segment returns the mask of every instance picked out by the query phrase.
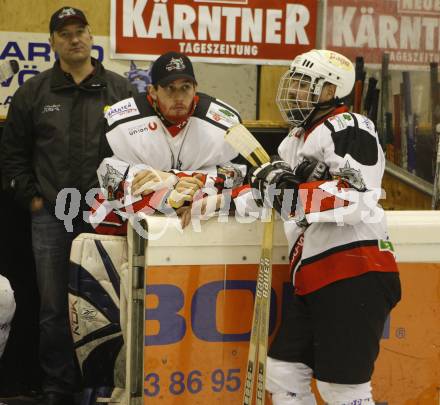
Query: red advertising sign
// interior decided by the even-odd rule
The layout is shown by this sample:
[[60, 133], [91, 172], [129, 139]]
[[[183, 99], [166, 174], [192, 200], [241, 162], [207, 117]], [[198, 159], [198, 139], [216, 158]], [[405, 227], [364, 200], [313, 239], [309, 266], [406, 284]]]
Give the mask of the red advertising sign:
[[327, 0], [326, 19], [327, 26], [324, 32], [323, 43], [327, 49], [331, 49], [342, 53], [352, 60], [355, 60], [356, 56], [363, 56], [366, 63], [380, 66], [382, 51], [390, 54], [390, 67], [397, 69], [407, 69], [409, 65], [415, 67], [429, 67], [429, 62], [440, 62], [440, 3], [436, 1], [406, 0]]
[[186, 54], [196, 61], [229, 63], [282, 64], [289, 64], [294, 56], [315, 47], [317, 19], [317, 0], [153, 0], [111, 0], [111, 52], [112, 58], [154, 60], [160, 55], [171, 50], [178, 51]]

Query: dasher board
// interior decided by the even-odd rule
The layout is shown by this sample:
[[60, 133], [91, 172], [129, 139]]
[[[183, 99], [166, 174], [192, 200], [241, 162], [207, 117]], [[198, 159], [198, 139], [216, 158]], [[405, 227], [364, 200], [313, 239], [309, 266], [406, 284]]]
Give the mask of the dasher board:
[[[259, 263], [263, 223], [257, 220], [238, 218], [232, 216], [220, 219], [215, 217], [207, 221], [202, 221], [199, 228], [193, 230], [190, 225], [182, 230], [178, 219], [155, 216], [144, 216], [148, 224], [149, 246], [154, 247], [148, 254], [148, 261], [149, 265], [206, 264]], [[394, 245], [398, 262], [440, 262], [440, 211], [387, 211], [386, 215], [390, 238]], [[275, 226], [273, 249], [273, 264], [288, 264], [288, 250], [282, 222], [277, 220]]]

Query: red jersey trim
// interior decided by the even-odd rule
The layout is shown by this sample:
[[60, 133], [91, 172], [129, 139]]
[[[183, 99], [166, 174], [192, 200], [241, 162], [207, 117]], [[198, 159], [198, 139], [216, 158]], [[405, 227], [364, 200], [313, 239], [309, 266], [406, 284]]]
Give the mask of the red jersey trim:
[[315, 182], [302, 183], [299, 188], [299, 197], [303, 207], [305, 215], [316, 212], [322, 212], [332, 210], [350, 205], [350, 202], [331, 194], [320, 188], [320, 185], [328, 181], [313, 181]]
[[337, 107], [328, 114], [315, 123], [310, 128], [305, 131], [304, 135], [304, 139], [306, 140], [310, 133], [318, 126], [324, 122], [331, 117], [349, 111], [348, 107], [344, 105]]
[[380, 251], [378, 246], [360, 246], [333, 253], [323, 258], [301, 266], [295, 277], [295, 294], [302, 295], [308, 294], [336, 281], [357, 276], [371, 271], [380, 272], [398, 272], [397, 264], [392, 253], [388, 251]]

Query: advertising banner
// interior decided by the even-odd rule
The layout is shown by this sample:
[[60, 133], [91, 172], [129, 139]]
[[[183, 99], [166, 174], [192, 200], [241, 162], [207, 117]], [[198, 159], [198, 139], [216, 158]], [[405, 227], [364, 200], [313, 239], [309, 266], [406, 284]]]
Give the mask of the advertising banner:
[[[5, 118], [14, 93], [25, 81], [43, 71], [51, 68], [56, 59], [48, 40], [48, 34], [40, 33], [33, 33], [0, 31], [0, 63], [4, 60], [17, 60], [19, 67], [19, 71], [14, 76], [0, 84], [0, 120]], [[147, 84], [151, 81], [149, 75], [149, 63], [145, 62], [138, 63], [134, 61], [116, 60], [109, 58], [109, 38], [104, 36], [94, 36], [94, 43], [92, 51], [92, 56], [102, 62], [106, 68], [127, 77], [137, 89], [140, 92], [145, 92]]]
[[[147, 280], [145, 310], [144, 385], [144, 404], [210, 404], [241, 403], [250, 334], [257, 265], [224, 265], [151, 266], [147, 270]], [[401, 405], [409, 401], [415, 404], [438, 404], [440, 373], [438, 365], [440, 334], [440, 319], [438, 293], [438, 286], [440, 282], [440, 264], [416, 263], [399, 263], [404, 293], [403, 299], [394, 310], [384, 329], [381, 345], [381, 350], [373, 377], [373, 387], [376, 403], [380, 405]], [[274, 265], [270, 331], [270, 341], [280, 321], [283, 307], [287, 305], [292, 289], [289, 280], [289, 270], [287, 265]]]
[[[171, 404], [236, 404], [241, 402], [251, 326], [257, 266], [253, 265], [227, 265], [152, 266], [147, 269], [147, 280], [145, 308], [144, 389], [144, 403], [150, 405], [166, 403]], [[280, 322], [282, 306], [286, 304], [286, 297], [290, 295], [292, 288], [288, 281], [289, 269], [284, 265], [274, 265], [273, 270], [272, 297], [270, 333], [273, 338], [276, 325]]]
[[[258, 263], [261, 252], [262, 222], [242, 223], [228, 216], [228, 222], [211, 220], [203, 224], [202, 232], [187, 230], [179, 231], [178, 227], [168, 226], [163, 218], [149, 217], [148, 222], [149, 235], [160, 231], [161, 238], [149, 240], [145, 272], [146, 290], [145, 298], [144, 363], [143, 390], [145, 405], [174, 404], [178, 405], [241, 403], [249, 344]], [[381, 349], [372, 378], [375, 403], [379, 405], [400, 405], [404, 404], [433, 405], [439, 402], [440, 310], [439, 288], [440, 284], [439, 222], [434, 211], [392, 211], [387, 213], [390, 236], [395, 245], [402, 286], [402, 298], [385, 323], [381, 341]], [[292, 293], [286, 243], [281, 222], [276, 220], [272, 255], [273, 265], [269, 341], [273, 341], [284, 310], [288, 306]], [[319, 405], [324, 404], [314, 386]]]
[[317, 0], [174, 0], [164, 1], [138, 0], [111, 0], [111, 56], [115, 58], [154, 60], [159, 55], [171, 50], [185, 53], [196, 61], [228, 63], [289, 64], [294, 56], [315, 47], [317, 19]]
[[357, 56], [363, 56], [366, 63], [376, 67], [380, 66], [383, 51], [390, 54], [390, 69], [407, 69], [411, 65], [414, 69], [429, 68], [429, 62], [440, 62], [440, 3], [436, 1], [390, 0], [327, 0], [326, 16], [324, 20], [326, 28], [323, 32], [323, 43], [325, 47], [342, 53], [354, 61]]

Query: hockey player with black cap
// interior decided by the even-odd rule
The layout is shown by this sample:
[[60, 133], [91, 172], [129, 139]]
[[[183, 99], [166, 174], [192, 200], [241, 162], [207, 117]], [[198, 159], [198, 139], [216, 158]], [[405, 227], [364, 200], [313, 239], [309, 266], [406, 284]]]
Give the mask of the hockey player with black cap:
[[[188, 225], [190, 217], [186, 214], [195, 195], [201, 195], [202, 188], [211, 188], [216, 192], [240, 183], [244, 174], [239, 166], [229, 163], [237, 154], [224, 140], [225, 130], [241, 121], [238, 112], [222, 101], [197, 91], [197, 83], [192, 63], [188, 57], [181, 53], [172, 51], [159, 56], [153, 64], [151, 70], [152, 83], [148, 88], [148, 95], [141, 94], [133, 98], [124, 100], [110, 107], [105, 114], [108, 124], [107, 139], [114, 154], [113, 158], [106, 158], [98, 170], [103, 196], [108, 202], [112, 200], [107, 190], [117, 187], [124, 179], [126, 192], [121, 194], [121, 198], [109, 204], [105, 203], [108, 213], [103, 221], [94, 215], [90, 218], [98, 233], [124, 234], [126, 230], [126, 219], [128, 214], [142, 210], [150, 215], [156, 211], [169, 215], [177, 213], [182, 216], [183, 225]], [[121, 176], [128, 168], [126, 176]]]
[[282, 215], [289, 244], [294, 291], [277, 334], [269, 351], [266, 388], [272, 395], [273, 405], [315, 405], [316, 401], [310, 386], [312, 377], [316, 378], [318, 391], [328, 405], [365, 405], [374, 403], [371, 388], [371, 378], [385, 322], [391, 310], [400, 299], [400, 282], [392, 246], [387, 234], [384, 213], [378, 204], [385, 161], [374, 125], [367, 117], [349, 112], [343, 101], [350, 93], [354, 84], [354, 69], [352, 63], [343, 55], [327, 50], [313, 50], [296, 57], [280, 81], [276, 100], [283, 117], [293, 128], [279, 147], [279, 155], [270, 163], [253, 171], [250, 176], [254, 197], [259, 205], [271, 205]]

